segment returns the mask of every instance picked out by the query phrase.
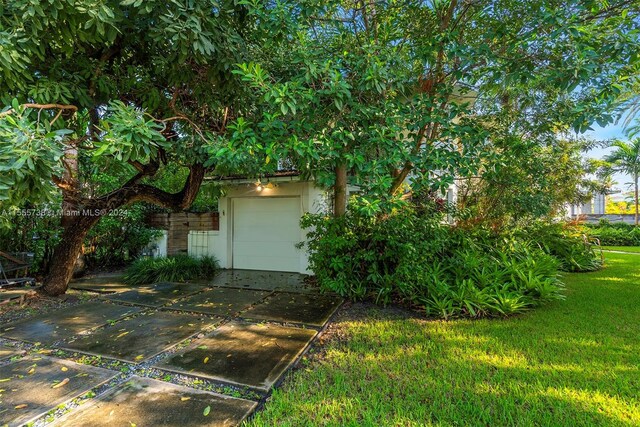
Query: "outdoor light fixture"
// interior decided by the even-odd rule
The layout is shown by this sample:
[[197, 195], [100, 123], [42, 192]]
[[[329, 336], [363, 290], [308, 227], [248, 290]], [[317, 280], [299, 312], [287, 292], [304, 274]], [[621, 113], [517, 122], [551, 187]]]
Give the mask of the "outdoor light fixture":
[[263, 189], [264, 188], [260, 180], [259, 180], [255, 182], [256, 190], [256, 191], [261, 192]]

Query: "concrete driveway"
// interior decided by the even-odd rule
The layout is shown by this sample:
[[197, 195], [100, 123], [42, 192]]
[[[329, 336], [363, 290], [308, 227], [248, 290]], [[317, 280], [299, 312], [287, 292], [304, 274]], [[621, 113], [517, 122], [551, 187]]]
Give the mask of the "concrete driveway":
[[230, 426], [237, 425], [249, 416], [305, 351], [342, 302], [339, 297], [321, 294], [317, 289], [303, 282], [303, 275], [257, 271], [225, 270], [208, 283], [160, 283], [133, 289], [123, 285], [118, 276], [104, 276], [74, 282], [71, 287], [88, 291], [94, 297], [86, 301], [40, 313], [0, 326], [0, 425], [47, 424], [66, 426]]

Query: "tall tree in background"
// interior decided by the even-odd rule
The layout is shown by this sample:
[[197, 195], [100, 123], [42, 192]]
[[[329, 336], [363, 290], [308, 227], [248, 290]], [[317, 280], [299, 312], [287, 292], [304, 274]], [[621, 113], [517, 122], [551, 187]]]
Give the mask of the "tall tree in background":
[[[206, 147], [215, 145], [224, 138], [228, 124], [248, 102], [241, 100], [245, 92], [231, 73], [232, 65], [244, 59], [251, 40], [252, 25], [244, 7], [236, 1], [128, 0], [64, 0], [32, 1], [10, 0], [0, 4], [0, 98], [6, 107], [0, 114], [0, 203], [2, 208], [54, 200], [55, 193], [62, 196], [62, 234], [42, 290], [51, 296], [65, 293], [87, 232], [106, 212], [134, 202], [143, 201], [174, 209], [185, 209], [195, 199], [206, 171], [215, 169], [215, 163], [205, 167]], [[151, 184], [149, 179], [171, 162], [189, 169], [182, 188], [173, 194]], [[105, 170], [123, 179], [107, 191], [94, 178]]]
[[525, 225], [540, 217], [557, 217], [562, 215], [568, 205], [580, 204], [591, 198], [593, 194], [607, 191], [606, 183], [588, 179], [587, 176], [593, 167], [581, 157], [592, 144], [585, 139], [559, 138], [551, 143], [543, 144], [536, 140], [516, 139], [511, 135], [507, 138], [501, 139], [494, 135], [490, 151], [481, 158], [478, 174], [474, 176], [461, 177], [455, 181], [458, 191], [458, 205], [461, 215], [458, 225], [465, 227], [483, 226], [499, 231]]
[[614, 141], [610, 146], [615, 149], [603, 159], [610, 164], [610, 167], [613, 172], [619, 172], [627, 174], [633, 179], [632, 183], [634, 190], [633, 203], [635, 210], [635, 217], [634, 222], [636, 226], [639, 224], [639, 190], [640, 168], [640, 138], [633, 138], [627, 142], [621, 141]]

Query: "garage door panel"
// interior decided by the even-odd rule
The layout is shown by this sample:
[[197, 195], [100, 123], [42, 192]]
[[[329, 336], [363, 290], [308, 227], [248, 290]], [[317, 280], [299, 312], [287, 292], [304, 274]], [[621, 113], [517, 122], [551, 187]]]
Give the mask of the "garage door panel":
[[234, 242], [234, 256], [242, 255], [247, 256], [272, 257], [281, 257], [281, 254], [288, 255], [292, 255], [299, 259], [299, 253], [295, 247], [295, 243], [289, 242], [269, 242], [269, 249], [265, 251], [263, 247], [253, 244], [253, 242]]
[[[282, 239], [289, 239], [300, 235], [300, 227], [297, 221], [292, 221], [291, 219], [294, 215], [287, 215], [286, 218], [283, 214], [278, 220], [274, 220], [274, 222], [254, 223], [248, 223], [244, 221], [236, 219], [238, 226], [235, 238], [241, 240], [252, 239], [250, 240], [277, 236], [281, 234], [283, 235]], [[262, 213], [256, 213], [256, 215], [265, 215]], [[289, 223], [282, 223], [285, 221]]]
[[254, 269], [280, 271], [299, 271], [300, 259], [300, 252], [295, 246], [301, 239], [300, 219], [301, 215], [300, 201], [298, 197], [279, 198], [235, 199], [233, 203], [234, 214], [233, 249], [233, 268]]
[[[300, 227], [298, 223], [290, 220], [290, 216], [280, 218], [278, 222], [270, 223], [248, 223], [236, 218], [236, 224], [237, 224], [235, 236], [235, 240], [251, 241], [272, 240], [275, 238], [288, 241], [294, 238], [299, 238], [300, 234]], [[284, 224], [280, 221], [288, 221], [288, 224]], [[262, 215], [262, 213], [256, 213], [256, 215]]]
[[[268, 232], [262, 231], [258, 233], [244, 233], [240, 236], [236, 236], [234, 240], [237, 242], [274, 242], [278, 241], [283, 242], [288, 242], [300, 240], [300, 232], [292, 233], [291, 231], [281, 227], [272, 227]], [[292, 224], [290, 227], [296, 226], [296, 224]]]
[[[282, 264], [282, 260], [280, 258], [272, 257], [246, 257], [242, 256], [237, 259], [238, 260], [234, 259], [234, 264], [234, 268], [252, 270], [282, 271], [293, 271], [298, 272], [298, 270], [290, 270], [284, 269], [287, 267], [277, 267]], [[235, 266], [236, 262], [240, 266]]]

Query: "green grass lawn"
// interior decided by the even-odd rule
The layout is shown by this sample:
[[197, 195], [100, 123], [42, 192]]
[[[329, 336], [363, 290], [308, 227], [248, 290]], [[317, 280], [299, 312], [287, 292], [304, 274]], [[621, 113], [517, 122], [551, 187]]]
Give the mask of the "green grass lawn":
[[611, 250], [616, 251], [629, 252], [640, 253], [640, 247], [636, 246], [603, 246], [602, 249], [605, 250]]
[[252, 426], [293, 425], [377, 425], [570, 426], [640, 426], [640, 260], [637, 255], [607, 254], [607, 267], [598, 273], [566, 274], [566, 299], [514, 318], [476, 321], [431, 321], [410, 317], [406, 312], [357, 304], [342, 313], [328, 332], [328, 341], [275, 391], [262, 410], [247, 424]]

